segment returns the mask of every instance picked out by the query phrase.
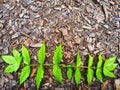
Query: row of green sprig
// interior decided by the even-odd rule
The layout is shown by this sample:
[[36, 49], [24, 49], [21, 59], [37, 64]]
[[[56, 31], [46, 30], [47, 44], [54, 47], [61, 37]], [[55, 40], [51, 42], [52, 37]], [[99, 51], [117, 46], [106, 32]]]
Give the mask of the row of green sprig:
[[[56, 49], [54, 52], [53, 59], [53, 64], [44, 64], [45, 62], [45, 55], [46, 49], [45, 44], [42, 44], [42, 45], [38, 51], [37, 55], [38, 57], [38, 67], [36, 75], [36, 86], [38, 90], [39, 88], [41, 83], [44, 76], [44, 66], [53, 66], [52, 74], [53, 74], [57, 82], [62, 83], [63, 81], [62, 73], [61, 68], [61, 67], [65, 67], [67, 70], [67, 79], [71, 81], [73, 74], [73, 69], [75, 70], [74, 75], [74, 79], [77, 86], [78, 86], [82, 77], [81, 73], [81, 69], [86, 68], [87, 70], [87, 80], [88, 84], [91, 84], [93, 76], [94, 76], [94, 70], [97, 72], [95, 72], [97, 79], [101, 82], [103, 82], [102, 79], [103, 76], [101, 75], [104, 74], [106, 76], [110, 77], [115, 78], [115, 76], [112, 71], [116, 68], [117, 64], [116, 62], [115, 64], [116, 58], [116, 56], [106, 59], [103, 63], [102, 55], [101, 53], [99, 54], [98, 59], [97, 66], [95, 67], [93, 67], [93, 58], [89, 53], [88, 55], [89, 57], [88, 62], [88, 66], [82, 66], [81, 63], [82, 62], [79, 51], [77, 54], [76, 61], [76, 62], [77, 63], [68, 65], [62, 64], [60, 64], [61, 61], [63, 56], [62, 51], [62, 45], [60, 44]], [[20, 74], [20, 85], [25, 82], [30, 75], [31, 69], [30, 67], [33, 66], [30, 64], [31, 60], [29, 52], [25, 46], [23, 44], [22, 46], [22, 55], [15, 49], [13, 49], [12, 54], [14, 55], [3, 55], [1, 56], [4, 61], [8, 64], [10, 64], [5, 68], [4, 72], [7, 73], [9, 73], [16, 72], [19, 68], [21, 64], [22, 60], [23, 60], [24, 66]]]

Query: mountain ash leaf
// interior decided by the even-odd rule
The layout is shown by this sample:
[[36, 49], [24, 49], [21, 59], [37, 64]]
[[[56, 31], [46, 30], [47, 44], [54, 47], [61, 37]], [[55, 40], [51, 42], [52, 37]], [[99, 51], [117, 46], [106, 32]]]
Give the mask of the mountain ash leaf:
[[75, 80], [77, 87], [79, 83], [81, 79], [81, 77], [80, 68], [76, 68], [75, 73]]
[[3, 55], [2, 58], [7, 64], [12, 64], [16, 63], [16, 61], [14, 57], [10, 55]]
[[29, 77], [30, 73], [30, 66], [25, 66], [22, 70], [20, 74], [20, 85]]
[[116, 60], [116, 56], [112, 57], [108, 59], [105, 60], [104, 66], [111, 66]]
[[101, 68], [103, 60], [102, 62], [102, 54], [100, 53], [98, 57], [98, 61], [99, 60], [97, 64], [97, 68]]
[[62, 59], [62, 45], [59, 45], [54, 52], [53, 60], [53, 64], [59, 64]]
[[72, 67], [67, 67], [67, 74], [68, 80], [71, 80], [72, 78]]
[[60, 67], [58, 65], [54, 65], [53, 67], [53, 71], [52, 72], [57, 82], [58, 81], [60, 83], [62, 83], [62, 73]]
[[113, 78], [117, 77], [113, 74], [113, 73], [108, 70], [109, 69], [104, 68], [103, 70], [103, 74], [106, 76]]
[[30, 64], [30, 56], [29, 52], [26, 47], [22, 45], [22, 55], [24, 63], [28, 65]]
[[42, 81], [44, 74], [44, 70], [42, 65], [41, 64], [38, 68], [36, 76], [36, 84], [38, 90], [40, 85], [40, 84]]
[[14, 48], [12, 52], [14, 57], [18, 64], [20, 64], [22, 60], [22, 58], [19, 52], [15, 49]]
[[42, 45], [38, 52], [38, 60], [39, 64], [43, 65], [44, 64], [45, 56], [45, 44], [42, 44]]
[[93, 71], [91, 68], [88, 68], [87, 73], [87, 80], [88, 84], [91, 84], [94, 72]]
[[4, 71], [6, 73], [12, 73], [14, 70], [14, 65], [10, 65], [6, 67]]
[[102, 70], [101, 69], [97, 69], [96, 72], [96, 76], [98, 80], [102, 83], [103, 82], [102, 79]]
[[89, 54], [88, 66], [89, 67], [91, 67], [93, 63], [93, 57]]
[[76, 66], [79, 67], [80, 67], [81, 61], [80, 55], [78, 51], [76, 61]]

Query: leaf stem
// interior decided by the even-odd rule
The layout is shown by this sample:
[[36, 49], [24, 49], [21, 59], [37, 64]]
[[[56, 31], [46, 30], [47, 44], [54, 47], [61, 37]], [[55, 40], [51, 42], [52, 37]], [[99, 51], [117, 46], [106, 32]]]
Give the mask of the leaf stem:
[[[57, 64], [61, 67], [65, 67], [65, 68], [69, 67], [74, 68], [82, 68], [87, 69], [88, 67], [89, 66], [84, 66], [82, 65], [78, 67], [73, 65], [69, 66], [71, 65], [59, 64]], [[50, 67], [56, 65], [51, 63], [49, 64], [43, 64], [43, 66]], [[40, 65], [38, 64], [30, 64], [30, 66], [36, 67], [34, 66], [38, 67]], [[97, 69], [97, 67], [91, 67], [89, 68]]]

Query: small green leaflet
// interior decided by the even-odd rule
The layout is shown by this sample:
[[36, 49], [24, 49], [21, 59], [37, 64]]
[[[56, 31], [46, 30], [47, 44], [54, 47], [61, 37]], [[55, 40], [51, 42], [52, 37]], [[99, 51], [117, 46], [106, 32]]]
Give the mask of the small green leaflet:
[[[20, 55], [19, 55], [17, 59], [14, 55], [14, 57], [9, 55], [5, 55], [1, 57], [3, 58], [2, 59], [8, 64], [10, 65], [6, 67], [4, 71], [4, 72], [8, 73], [12, 73], [14, 71], [15, 72], [19, 69], [20, 65], [22, 59]], [[14, 52], [13, 56], [14, 54], [17, 55], [16, 52], [19, 53], [18, 51]]]
[[38, 68], [38, 70], [36, 76], [36, 84], [38, 90], [39, 88], [39, 87], [44, 75], [44, 70], [42, 65], [41, 64]]
[[93, 63], [93, 58], [89, 53], [89, 56], [88, 67], [91, 67]]
[[77, 53], [76, 64], [75, 77], [74, 76], [77, 87], [79, 83], [81, 79], [80, 67], [81, 61], [81, 60], [79, 52]]
[[60, 67], [58, 65], [54, 65], [53, 67], [53, 71], [52, 72], [57, 82], [58, 81], [60, 83], [62, 83], [62, 73]]
[[78, 51], [76, 61], [76, 66], [79, 67], [80, 67], [81, 61], [80, 55]]
[[102, 54], [100, 53], [98, 57], [98, 61], [99, 60], [97, 64], [96, 76], [99, 81], [102, 82], [103, 82], [102, 79], [102, 72], [101, 68], [103, 60], [102, 62]]
[[81, 77], [80, 68], [76, 68], [75, 73], [75, 80], [77, 87], [79, 83], [81, 79]]
[[39, 88], [39, 87], [44, 75], [44, 71], [43, 66], [45, 59], [45, 44], [42, 44], [42, 45], [38, 52], [38, 63], [41, 64], [38, 68], [38, 70], [36, 76], [36, 84], [38, 90]]
[[115, 56], [113, 57], [112, 57], [106, 60], [105, 63], [106, 64], [110, 64], [115, 62], [117, 57]]
[[30, 66], [25, 66], [22, 70], [20, 74], [20, 85], [29, 77], [30, 73]]
[[45, 56], [45, 44], [42, 44], [42, 45], [38, 52], [38, 60], [39, 64], [44, 64]]
[[62, 45], [59, 45], [54, 52], [53, 60], [53, 64], [59, 64], [62, 59]]
[[16, 63], [16, 61], [14, 57], [10, 55], [3, 55], [2, 58], [7, 64], [12, 64]]
[[99, 60], [97, 64], [97, 68], [101, 68], [103, 60], [102, 62], [102, 54], [100, 53], [98, 57], [98, 61]]
[[118, 64], [113, 64], [107, 68], [109, 71], [113, 71], [116, 67]]
[[104, 75], [110, 77], [115, 78], [116, 76], [111, 72], [107, 70], [109, 69], [104, 68], [103, 71]]
[[29, 65], [30, 63], [30, 55], [26, 47], [22, 45], [22, 54], [23, 60], [26, 65]]
[[71, 80], [72, 78], [72, 67], [67, 67], [67, 76], [68, 80]]
[[91, 84], [94, 72], [93, 71], [91, 68], [88, 68], [87, 73], [87, 80], [88, 84]]
[[6, 67], [4, 71], [6, 73], [12, 73], [14, 70], [14, 65], [10, 65]]
[[93, 71], [91, 68], [91, 67], [93, 63], [93, 57], [89, 54], [88, 69], [87, 72], [87, 80], [88, 84], [91, 84], [94, 72]]
[[103, 82], [102, 79], [102, 70], [101, 69], [97, 69], [96, 72], [96, 76], [98, 80], [102, 83]]
[[14, 48], [12, 52], [14, 57], [16, 61], [16, 63], [14, 65], [15, 69], [15, 73], [19, 68], [22, 60], [22, 58], [19, 52], [15, 49]]
[[113, 57], [108, 59], [107, 58], [104, 64], [104, 68], [109, 68], [111, 72], [113, 69], [116, 69], [114, 68], [118, 65], [113, 63], [115, 62], [116, 59], [116, 56]]
[[116, 61], [116, 56], [112, 57], [108, 59], [107, 58], [104, 64], [103, 71], [104, 75], [110, 77], [115, 78], [115, 75], [110, 71], [112, 71], [116, 68], [117, 64], [113, 63]]
[[22, 58], [19, 52], [15, 49], [14, 48], [12, 52], [14, 57], [16, 61], [20, 64], [22, 60]]

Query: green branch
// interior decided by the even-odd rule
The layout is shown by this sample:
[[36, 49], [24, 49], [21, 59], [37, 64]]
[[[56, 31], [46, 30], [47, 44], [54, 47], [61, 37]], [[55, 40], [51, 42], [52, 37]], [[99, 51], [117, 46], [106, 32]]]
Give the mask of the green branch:
[[[4, 72], [7, 73], [11, 73], [15, 72], [19, 69], [20, 65], [23, 67], [20, 74], [20, 81], [19, 83], [20, 85], [25, 82], [30, 75], [31, 69], [31, 67], [37, 67], [36, 80], [36, 88], [39, 89], [41, 83], [44, 76], [44, 67], [53, 67], [52, 73], [55, 78], [57, 82], [62, 83], [63, 81], [62, 72], [61, 67], [66, 68], [66, 74], [69, 81], [71, 81], [71, 80], [74, 75], [74, 80], [77, 86], [79, 85], [82, 76], [81, 71], [81, 69], [86, 69], [87, 71], [87, 80], [88, 84], [91, 84], [94, 73], [96, 74], [96, 78], [102, 83], [103, 82], [102, 79], [103, 75], [107, 76], [108, 77], [114, 78], [116, 77], [113, 73], [112, 71], [114, 71], [118, 64], [115, 63], [117, 58], [116, 56], [106, 59], [103, 63], [102, 55], [101, 53], [99, 54], [98, 59], [97, 66], [93, 66], [93, 57], [89, 54], [88, 53], [89, 58], [88, 60], [88, 64], [87, 66], [81, 65], [82, 61], [79, 51], [77, 54], [76, 58], [76, 62], [73, 64], [68, 65], [62, 64], [61, 63], [62, 57], [63, 59], [62, 49], [62, 45], [59, 45], [54, 52], [53, 59], [53, 63], [51, 63], [45, 64], [45, 60], [46, 56], [45, 57], [46, 49], [45, 44], [42, 44], [41, 48], [38, 51], [37, 55], [38, 59], [38, 63], [36, 64], [31, 64], [31, 60], [29, 52], [25, 46], [23, 44], [22, 47], [22, 53], [19, 53], [15, 48], [12, 52], [13, 55], [2, 55], [1, 57], [5, 63], [9, 64], [8, 65], [5, 69]], [[75, 71], [74, 73], [72, 72]]]

